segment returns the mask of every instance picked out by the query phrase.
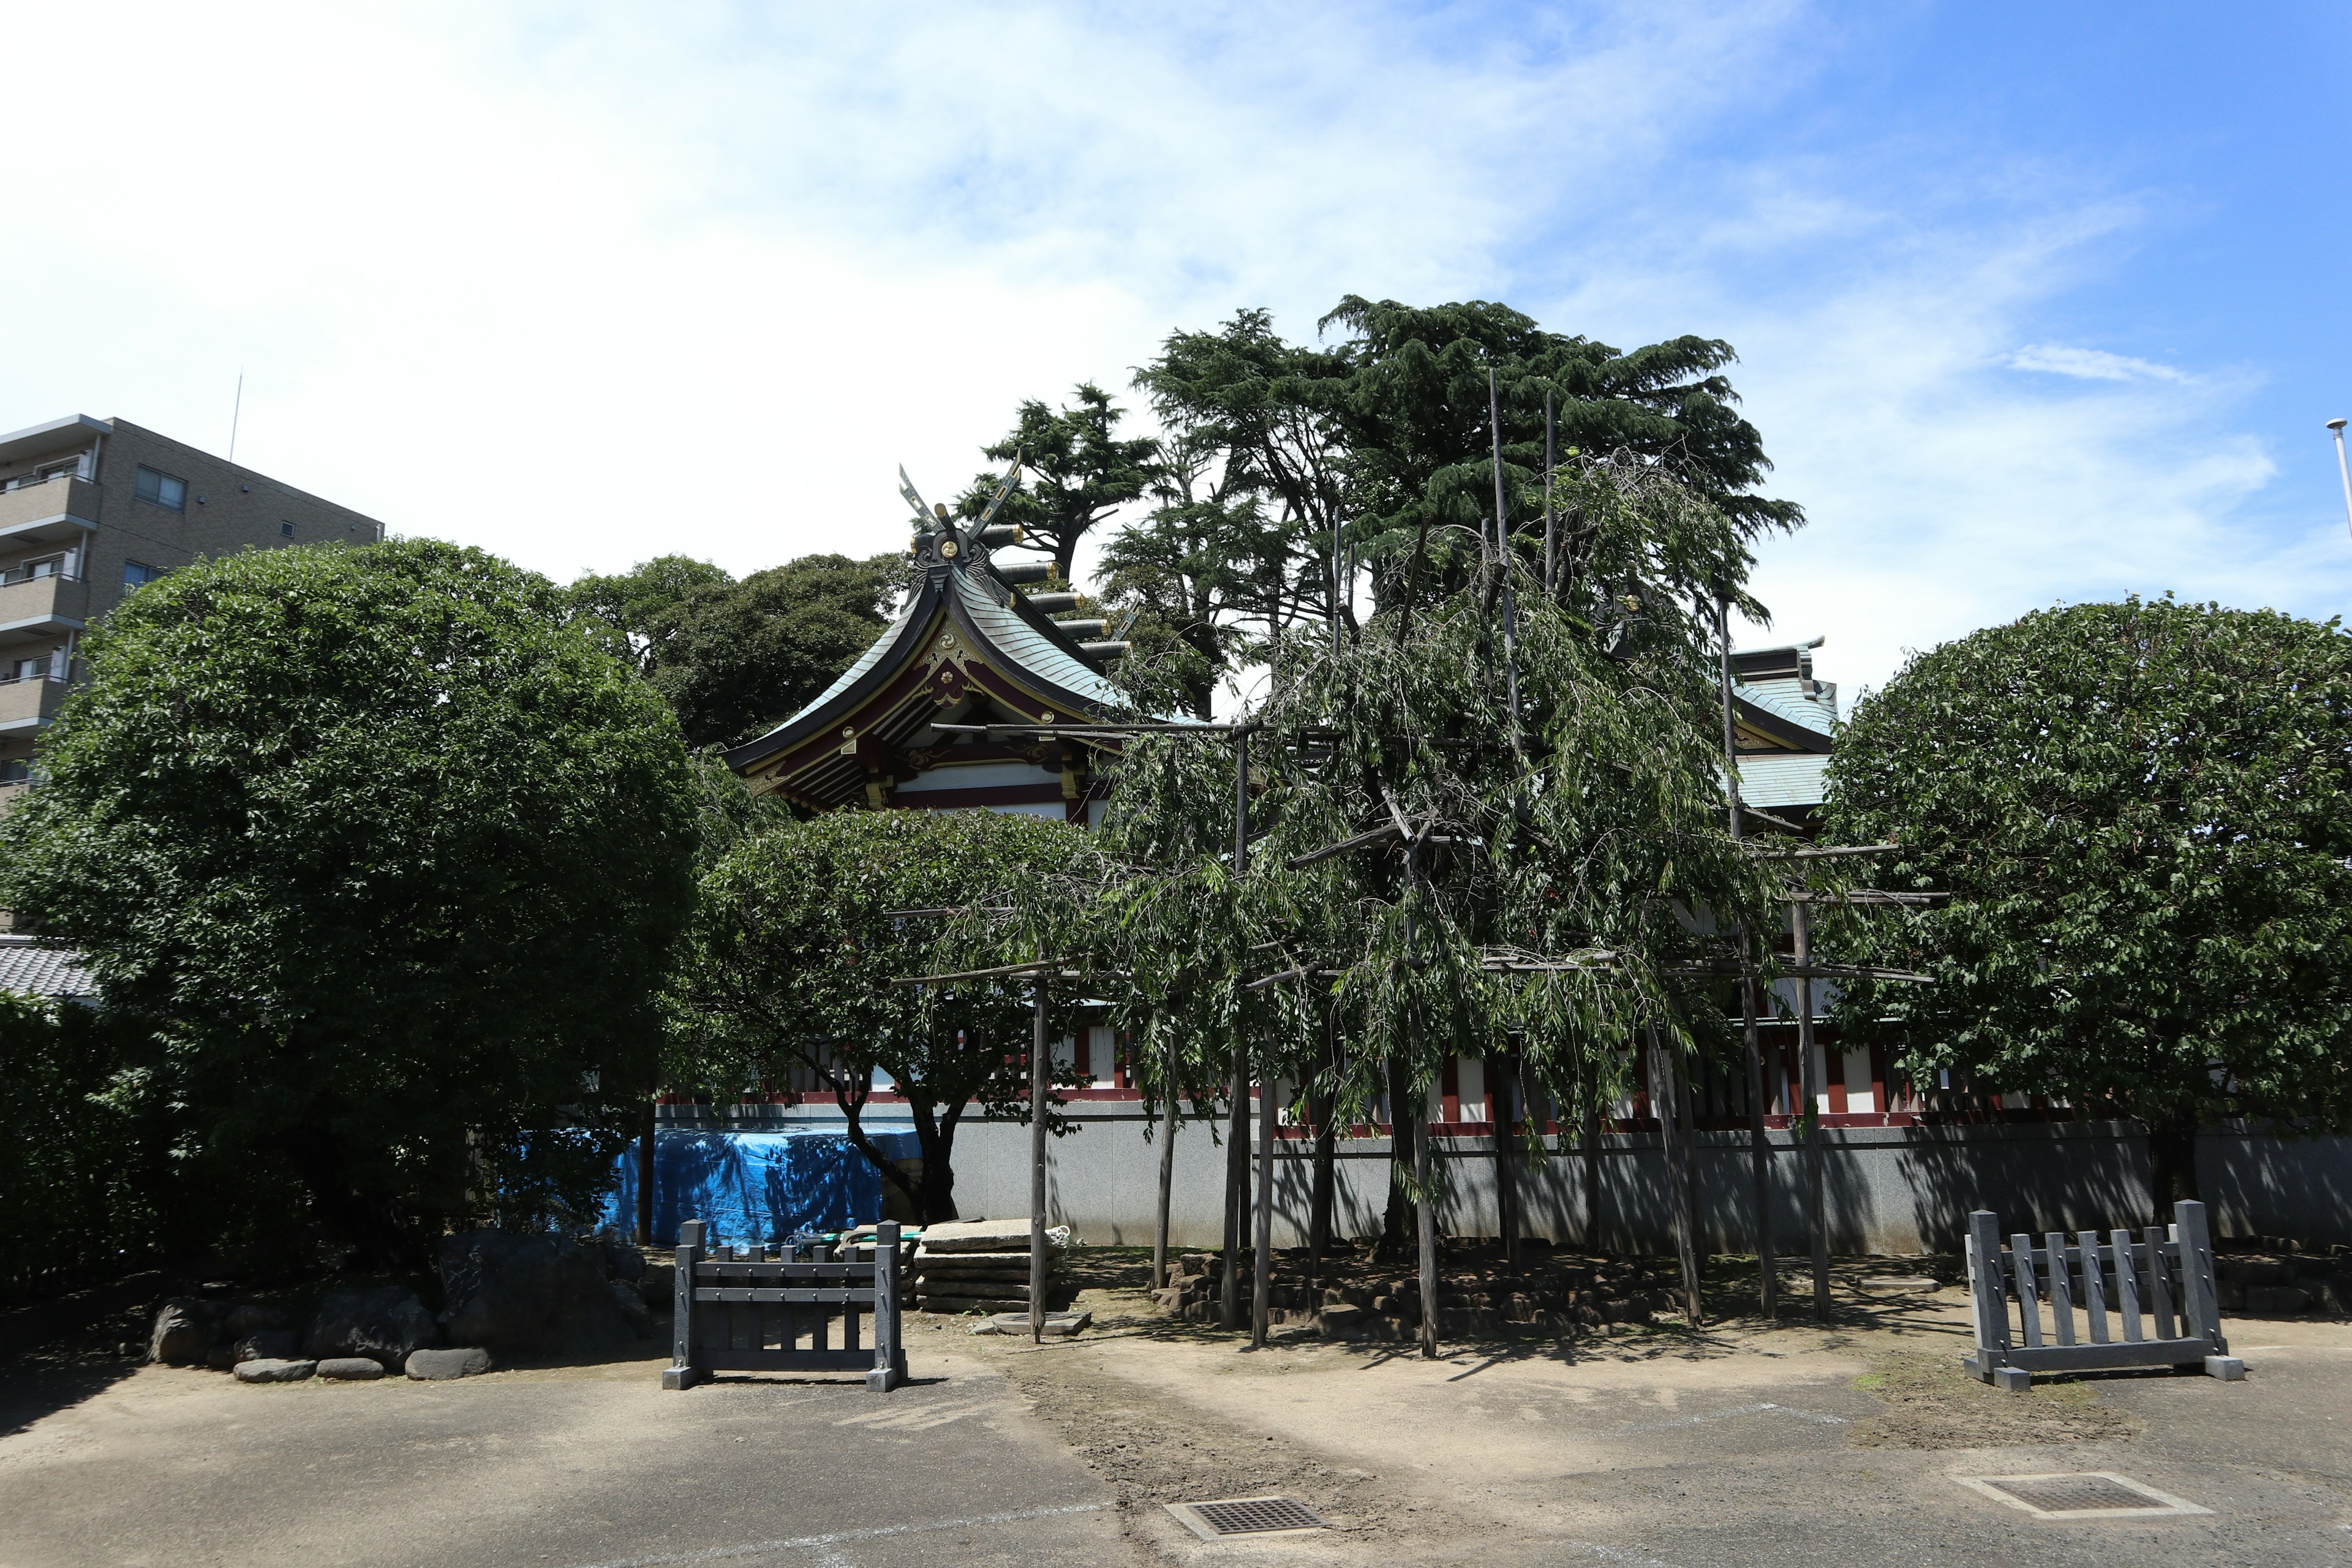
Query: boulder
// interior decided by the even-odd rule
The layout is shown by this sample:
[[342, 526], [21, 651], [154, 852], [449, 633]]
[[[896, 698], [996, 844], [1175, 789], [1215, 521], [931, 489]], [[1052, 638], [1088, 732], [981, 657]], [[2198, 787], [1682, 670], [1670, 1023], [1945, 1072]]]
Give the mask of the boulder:
[[311, 1360], [264, 1359], [239, 1363], [233, 1371], [238, 1381], [250, 1384], [291, 1382], [310, 1378], [317, 1368], [317, 1363]]
[[511, 1353], [532, 1354], [592, 1353], [632, 1345], [638, 1336], [637, 1320], [625, 1316], [597, 1248], [549, 1235], [484, 1229], [444, 1237], [439, 1259], [446, 1302], [440, 1321], [448, 1340]]
[[268, 1328], [247, 1333], [232, 1345], [233, 1364], [249, 1361], [295, 1359], [299, 1355], [300, 1337], [291, 1329]]
[[1319, 1336], [1328, 1340], [1350, 1338], [1363, 1331], [1367, 1319], [1372, 1316], [1365, 1308], [1350, 1305], [1332, 1305], [1324, 1307], [1317, 1315], [1316, 1322]]
[[388, 1366], [400, 1366], [411, 1351], [430, 1344], [436, 1337], [433, 1318], [414, 1292], [396, 1286], [364, 1289], [330, 1290], [320, 1296], [317, 1312], [304, 1340], [303, 1353], [312, 1359], [367, 1357]]
[[369, 1356], [324, 1358], [316, 1363], [316, 1374], [324, 1379], [345, 1381], [369, 1381], [380, 1379], [384, 1375], [385, 1368], [382, 1363]]
[[611, 1279], [634, 1283], [642, 1278], [646, 1268], [646, 1260], [635, 1246], [612, 1235], [601, 1235], [598, 1239], [606, 1275]]
[[224, 1304], [194, 1298], [182, 1297], [168, 1299], [159, 1307], [151, 1335], [150, 1361], [177, 1365], [201, 1365], [206, 1363], [226, 1310]]
[[669, 1316], [674, 1311], [676, 1267], [673, 1263], [650, 1264], [637, 1284], [640, 1298], [654, 1316]]
[[274, 1309], [249, 1303], [238, 1305], [229, 1310], [223, 1323], [224, 1332], [234, 1340], [259, 1331], [282, 1329], [287, 1323], [286, 1314]]
[[425, 1349], [412, 1352], [405, 1363], [405, 1374], [409, 1379], [420, 1381], [450, 1380], [480, 1374], [492, 1369], [492, 1361], [488, 1351], [477, 1348]]
[[2309, 1293], [2296, 1287], [2283, 1285], [2248, 1285], [2244, 1291], [2244, 1310], [2251, 1312], [2273, 1315], [2291, 1315], [2302, 1313], [2309, 1307], [2311, 1300]]
[[640, 1339], [650, 1338], [655, 1334], [652, 1313], [634, 1283], [617, 1279], [608, 1281], [608, 1290], [624, 1321], [628, 1323], [633, 1332]]
[[239, 1355], [236, 1344], [225, 1341], [215, 1341], [206, 1354], [205, 1364], [212, 1370], [230, 1370], [241, 1360], [251, 1359]]

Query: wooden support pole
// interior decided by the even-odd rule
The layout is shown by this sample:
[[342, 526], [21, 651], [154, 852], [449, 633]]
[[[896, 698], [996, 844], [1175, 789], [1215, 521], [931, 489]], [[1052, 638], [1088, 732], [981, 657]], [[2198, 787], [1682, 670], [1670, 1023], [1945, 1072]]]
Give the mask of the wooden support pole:
[[1415, 1097], [1411, 1117], [1414, 1146], [1414, 1174], [1420, 1195], [1415, 1206], [1421, 1306], [1420, 1342], [1423, 1359], [1437, 1359], [1437, 1321], [1439, 1289], [1434, 1195], [1432, 1186], [1432, 1163], [1425, 1093]]
[[1681, 1133], [1682, 1114], [1678, 1105], [1687, 1089], [1670, 1058], [1674, 1048], [1664, 1042], [1654, 1023], [1643, 1026], [1649, 1054], [1649, 1085], [1652, 1110], [1658, 1123], [1667, 1174], [1670, 1224], [1682, 1279], [1686, 1320], [1694, 1328], [1700, 1322], [1700, 1283], [1692, 1207], [1688, 1150]]
[[1803, 973], [1810, 965], [1810, 903], [1791, 904], [1795, 962], [1798, 968], [1800, 1062], [1804, 1104], [1801, 1126], [1804, 1144], [1806, 1215], [1811, 1246], [1816, 1317], [1826, 1321], [1832, 1312], [1828, 1237], [1824, 1214], [1825, 1155], [1819, 1120], [1819, 1089], [1814, 1060], [1813, 995], [1812, 979]]
[[1516, 1094], [1518, 1054], [1507, 1050], [1489, 1059], [1487, 1089], [1489, 1120], [1494, 1131], [1498, 1223], [1506, 1268], [1516, 1269], [1518, 1265], [1518, 1196], [1515, 1153]]
[[1274, 1062], [1267, 1060], [1258, 1089], [1259, 1100], [1257, 1142], [1258, 1182], [1254, 1247], [1254, 1292], [1252, 1307], [1252, 1348], [1263, 1348], [1266, 1342], [1271, 1293], [1272, 1222], [1274, 1201], [1274, 1159], [1277, 1125], [1277, 1100]]
[[636, 1239], [639, 1246], [652, 1245], [655, 1208], [656, 1148], [657, 1114], [655, 1096], [649, 1092], [645, 1104], [637, 1155]]
[[1175, 1032], [1171, 1030], [1167, 1051], [1160, 1129], [1162, 1141], [1160, 1156], [1152, 1277], [1156, 1288], [1166, 1288], [1170, 1283], [1168, 1254], [1175, 1141], [1178, 1131], [1178, 1079], [1180, 1054]]
[[1050, 1043], [1048, 1037], [1049, 979], [1041, 973], [1034, 982], [1030, 1108], [1032, 1115], [1032, 1182], [1029, 1318], [1034, 1342], [1042, 1342], [1046, 1278], [1047, 1150], [1046, 1103], [1049, 1077]]
[[1769, 1324], [1778, 1325], [1778, 1284], [1772, 1208], [1771, 1154], [1767, 1125], [1767, 1089], [1758, 1033], [1757, 999], [1753, 980], [1741, 981], [1743, 1009], [1743, 1047], [1748, 1083], [1755, 1240], [1759, 1269], [1759, 1305]]
[[[1249, 1062], [1237, 1010], [1231, 1073], [1224, 1232], [1219, 1303], [1220, 1325], [1230, 1331], [1240, 1325], [1238, 1293], [1240, 1252], [1249, 1190], [1248, 1154], [1248, 1122]], [[1247, 785], [1250, 727], [1237, 726], [1234, 731], [1236, 766], [1234, 879], [1237, 895], [1247, 864], [1249, 805]]]
[[1601, 1120], [1599, 1102], [1598, 1065], [1595, 1061], [1593, 1080], [1588, 1087], [1581, 1110], [1581, 1155], [1585, 1218], [1583, 1246], [1588, 1254], [1601, 1251]]

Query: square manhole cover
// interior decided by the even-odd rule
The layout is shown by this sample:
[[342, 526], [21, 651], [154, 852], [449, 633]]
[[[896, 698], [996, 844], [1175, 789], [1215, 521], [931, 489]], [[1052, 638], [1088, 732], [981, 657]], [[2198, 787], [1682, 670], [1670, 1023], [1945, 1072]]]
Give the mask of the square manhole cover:
[[1953, 1478], [1962, 1485], [2019, 1510], [2047, 1519], [2107, 1519], [2210, 1514], [2211, 1510], [2127, 1478], [2103, 1471], [1999, 1477]]
[[1168, 1510], [1202, 1539], [1213, 1541], [1245, 1536], [1297, 1533], [1328, 1528], [1326, 1521], [1297, 1500], [1280, 1496], [1165, 1504]]

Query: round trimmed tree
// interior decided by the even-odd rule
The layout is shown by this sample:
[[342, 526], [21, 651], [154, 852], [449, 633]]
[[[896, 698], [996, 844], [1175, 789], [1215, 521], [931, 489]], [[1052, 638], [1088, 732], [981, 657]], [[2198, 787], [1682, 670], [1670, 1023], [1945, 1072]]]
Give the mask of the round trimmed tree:
[[1934, 985], [1855, 984], [1839, 1002], [1848, 1036], [1887, 1043], [1920, 1082], [1949, 1068], [1992, 1089], [2048, 1094], [2139, 1121], [2149, 1131], [2157, 1203], [2197, 1195], [2195, 1138], [2200, 1121], [2234, 1111], [2309, 1126], [2339, 1125], [2352, 1109], [2352, 639], [2329, 624], [2164, 598], [2042, 611], [1918, 655], [1855, 711], [1832, 761], [1825, 838], [1906, 845], [1890, 885], [1953, 890], [1951, 906], [1854, 935], [1864, 951], [1935, 974]]
[[461, 1217], [575, 1213], [594, 1202], [656, 1068], [654, 994], [692, 904], [695, 795], [676, 721], [652, 689], [566, 621], [563, 594], [547, 581], [473, 549], [411, 542], [250, 552], [198, 563], [142, 588], [111, 613], [89, 647], [89, 674], [44, 740], [39, 784], [0, 829], [0, 895], [21, 921], [86, 952], [110, 1007], [152, 1026], [154, 1057], [122, 1078], [119, 1092], [172, 1106], [190, 1163], [282, 1160], [329, 1228], [374, 1261], [417, 1261], [444, 1224]]

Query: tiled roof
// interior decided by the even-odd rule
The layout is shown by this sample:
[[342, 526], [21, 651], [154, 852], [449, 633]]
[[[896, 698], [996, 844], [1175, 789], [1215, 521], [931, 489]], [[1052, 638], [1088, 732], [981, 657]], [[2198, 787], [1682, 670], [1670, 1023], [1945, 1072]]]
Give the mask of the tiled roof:
[[988, 641], [1020, 667], [1102, 710], [1118, 710], [1127, 706], [1123, 693], [1105, 677], [1063, 651], [1028, 624], [1011, 607], [998, 605], [984, 586], [961, 569], [951, 574], [955, 589], [973, 625]]
[[1735, 682], [1735, 691], [1739, 699], [1804, 729], [1826, 736], [1832, 733], [1837, 718], [1833, 696], [1825, 702], [1803, 695], [1794, 680], [1755, 683]]
[[1751, 755], [1739, 758], [1740, 795], [1745, 803], [1766, 810], [1821, 804], [1824, 798], [1823, 779], [1830, 759], [1826, 754], [1791, 753], [1784, 755]]
[[78, 952], [45, 945], [31, 936], [0, 934], [0, 990], [43, 997], [79, 998], [96, 995], [96, 985], [83, 967]]

